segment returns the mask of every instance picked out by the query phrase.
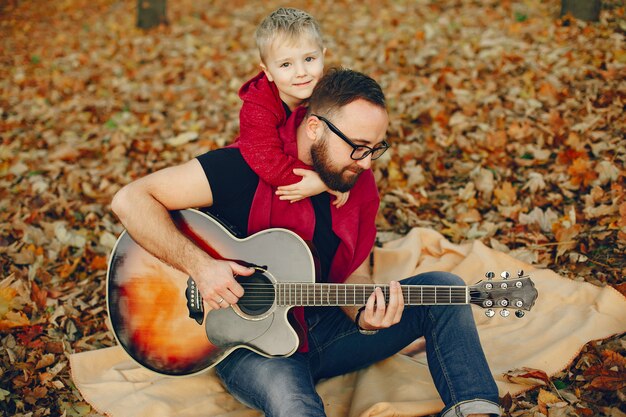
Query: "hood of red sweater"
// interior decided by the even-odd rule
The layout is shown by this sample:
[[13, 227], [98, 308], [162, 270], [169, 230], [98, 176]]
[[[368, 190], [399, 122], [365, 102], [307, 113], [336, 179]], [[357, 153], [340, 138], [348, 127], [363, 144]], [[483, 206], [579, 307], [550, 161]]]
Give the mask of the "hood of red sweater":
[[269, 81], [267, 77], [263, 71], [262, 71], [245, 83], [240, 89], [238, 94], [242, 101], [259, 105], [267, 108], [275, 114], [279, 116], [282, 120], [284, 122], [286, 118], [286, 113], [277, 88], [275, 83]]

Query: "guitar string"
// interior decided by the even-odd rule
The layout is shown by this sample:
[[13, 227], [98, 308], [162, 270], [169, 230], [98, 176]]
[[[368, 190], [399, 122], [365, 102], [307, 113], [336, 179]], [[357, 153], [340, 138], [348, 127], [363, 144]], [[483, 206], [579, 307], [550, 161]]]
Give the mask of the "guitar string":
[[[338, 288], [343, 285], [342, 291], [365, 291], [380, 288], [385, 292], [389, 289], [389, 285], [369, 284], [340, 284], [302, 283], [293, 282], [291, 283], [242, 283], [243, 288], [254, 288], [254, 294], [244, 295], [241, 299], [245, 300], [245, 304], [250, 306], [273, 304], [278, 298], [289, 299], [298, 299], [305, 300], [315, 305], [315, 299], [319, 297], [319, 303], [339, 303], [340, 298], [348, 304], [357, 304], [356, 296], [360, 302], [363, 297], [369, 298], [370, 294], [331, 294], [332, 288]], [[471, 287], [463, 286], [416, 286], [402, 286], [403, 297], [407, 298], [409, 303], [413, 302], [418, 306], [417, 299], [422, 305], [437, 304], [447, 305], [454, 304], [467, 304], [465, 300], [468, 287], [472, 292]], [[491, 299], [483, 296], [471, 297], [470, 303], [486, 301]], [[461, 298], [463, 302], [451, 302], [451, 298]], [[408, 294], [410, 288], [414, 290], [415, 294]], [[440, 291], [451, 290], [437, 294], [438, 289]], [[384, 294], [386, 301], [390, 295]], [[505, 306], [492, 306], [498, 309]], [[290, 303], [277, 303], [281, 304], [292, 304]], [[311, 285], [314, 287], [309, 291]]]

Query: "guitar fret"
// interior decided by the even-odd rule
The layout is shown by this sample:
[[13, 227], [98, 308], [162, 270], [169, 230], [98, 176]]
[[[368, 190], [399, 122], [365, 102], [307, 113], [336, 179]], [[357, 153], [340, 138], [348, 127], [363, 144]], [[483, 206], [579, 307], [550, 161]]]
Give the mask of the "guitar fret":
[[[377, 288], [381, 289], [386, 302], [390, 300], [391, 289], [388, 285], [366, 284], [351, 284], [313, 283], [294, 282], [290, 283], [275, 283], [275, 296], [277, 304], [283, 306], [349, 306], [364, 305]], [[406, 305], [438, 305], [443, 304], [448, 305], [467, 304], [471, 303], [470, 287], [464, 286], [453, 286], [405, 285], [400, 288]]]

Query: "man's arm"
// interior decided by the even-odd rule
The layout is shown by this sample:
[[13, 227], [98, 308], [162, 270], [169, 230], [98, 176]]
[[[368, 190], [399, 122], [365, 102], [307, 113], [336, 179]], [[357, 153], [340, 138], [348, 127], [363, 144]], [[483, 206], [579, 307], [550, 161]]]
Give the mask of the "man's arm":
[[[380, 288], [376, 288], [375, 292], [368, 298], [365, 309], [359, 318], [359, 327], [365, 330], [374, 330], [386, 328], [398, 323], [401, 319], [404, 307], [404, 302], [400, 285], [397, 281], [392, 281], [389, 285], [389, 303], [385, 304], [385, 298], [383, 292]], [[349, 276], [345, 282], [347, 284], [374, 284], [369, 266], [369, 257]], [[361, 306], [348, 306], [341, 309], [354, 321]]]
[[[194, 278], [205, 301], [211, 309], [223, 308], [236, 303], [243, 294], [243, 289], [233, 277], [234, 274], [249, 275], [252, 271], [233, 262], [216, 260], [203, 251], [178, 230], [167, 211], [195, 207], [211, 206], [214, 202], [211, 188], [199, 162], [195, 159], [181, 165], [164, 169], [132, 182], [117, 192], [112, 201], [112, 209], [134, 240], [150, 253], [170, 265]], [[218, 303], [222, 298], [224, 302]]]

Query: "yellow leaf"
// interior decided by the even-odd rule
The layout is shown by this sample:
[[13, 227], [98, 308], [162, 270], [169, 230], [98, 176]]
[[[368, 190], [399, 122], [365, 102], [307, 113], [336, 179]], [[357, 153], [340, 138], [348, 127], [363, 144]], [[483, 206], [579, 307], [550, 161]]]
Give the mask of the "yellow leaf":
[[47, 367], [51, 365], [55, 361], [55, 357], [53, 354], [47, 353], [49, 354], [44, 354], [41, 358], [37, 363], [35, 367], [35, 369], [39, 369]]
[[15, 327], [26, 326], [30, 324], [28, 317], [24, 313], [20, 312], [9, 311], [5, 316], [6, 319], [0, 320], [0, 330], [7, 330]]
[[501, 187], [499, 187], [494, 190], [494, 194], [497, 200], [499, 205], [510, 206], [516, 201], [517, 197], [516, 189], [512, 185], [510, 182], [504, 182]]
[[0, 288], [0, 318], [2, 318], [10, 311], [11, 302], [18, 292], [14, 289], [9, 287]]
[[546, 405], [553, 404], [557, 403], [561, 401], [559, 397], [548, 391], [541, 389], [540, 389], [538, 397], [538, 402], [541, 404]]

